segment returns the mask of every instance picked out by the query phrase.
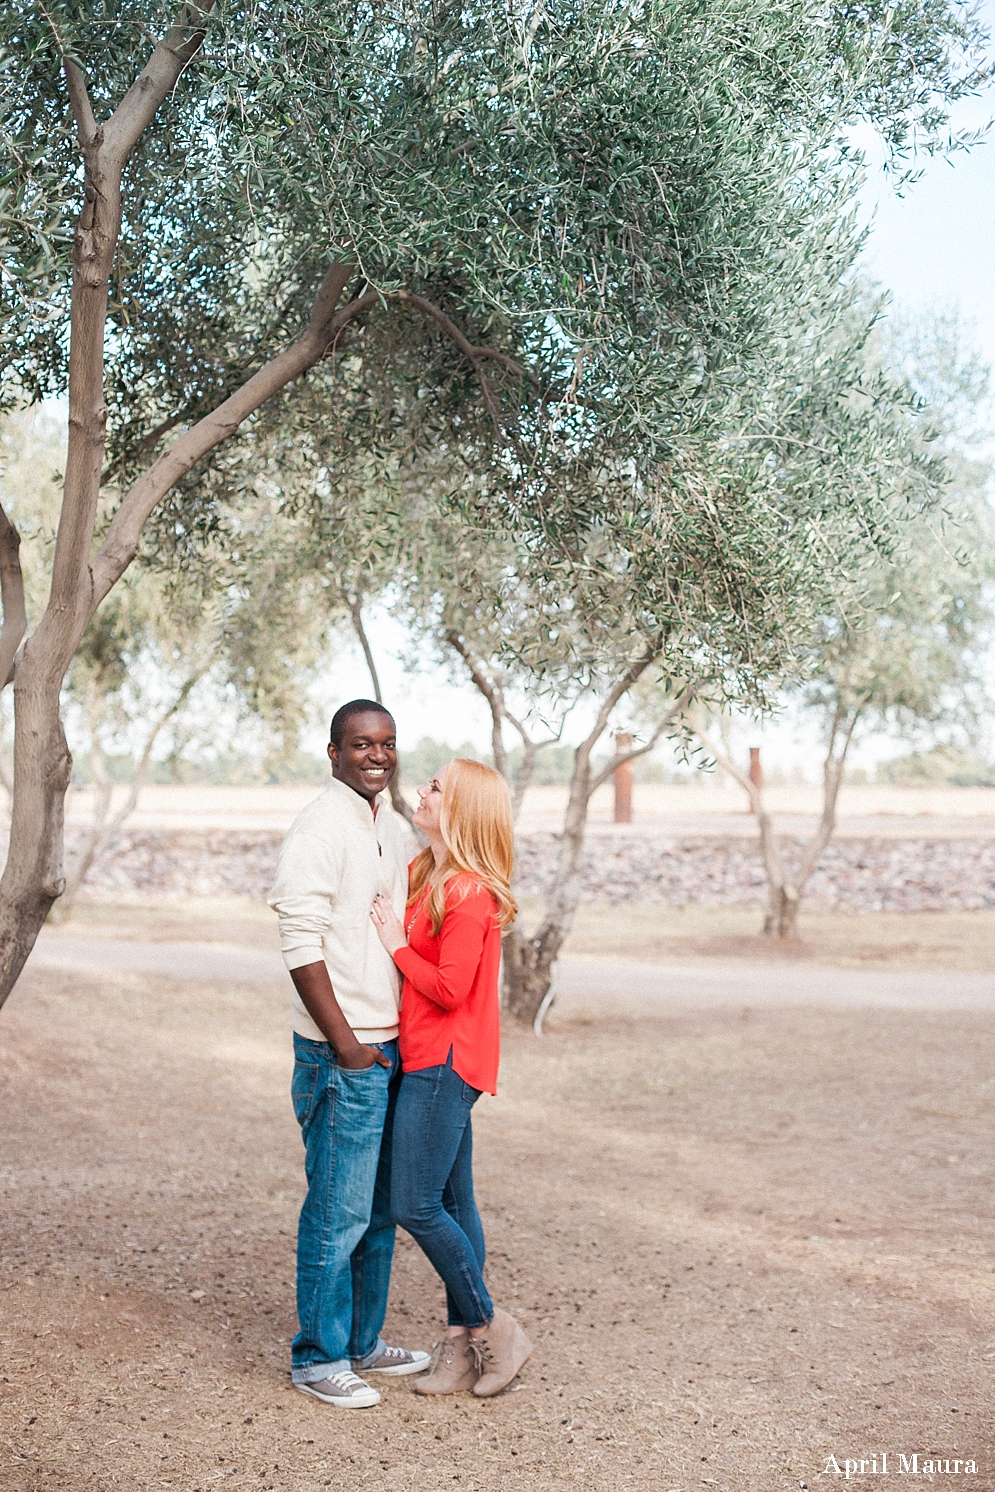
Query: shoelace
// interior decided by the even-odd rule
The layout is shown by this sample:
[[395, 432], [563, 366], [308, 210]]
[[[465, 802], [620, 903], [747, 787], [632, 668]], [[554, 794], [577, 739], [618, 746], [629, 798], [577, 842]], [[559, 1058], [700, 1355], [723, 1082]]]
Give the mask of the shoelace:
[[385, 1358], [401, 1361], [408, 1359], [409, 1355], [406, 1350], [395, 1346], [386, 1346], [382, 1355]]
[[364, 1389], [368, 1387], [361, 1378], [350, 1370], [343, 1370], [329, 1375], [329, 1380], [338, 1387], [350, 1391], [356, 1388]]
[[474, 1357], [477, 1369], [482, 1374], [486, 1371], [486, 1367], [493, 1362], [493, 1357], [486, 1337], [477, 1338], [469, 1337], [470, 1347]]
[[429, 1365], [429, 1372], [433, 1371], [444, 1361], [447, 1366], [451, 1365], [454, 1360], [455, 1352], [455, 1342], [451, 1339], [443, 1339], [433, 1345]]

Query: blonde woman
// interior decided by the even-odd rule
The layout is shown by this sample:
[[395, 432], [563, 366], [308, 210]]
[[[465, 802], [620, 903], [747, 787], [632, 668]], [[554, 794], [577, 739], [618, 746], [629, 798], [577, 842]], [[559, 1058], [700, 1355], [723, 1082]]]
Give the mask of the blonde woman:
[[495, 1093], [499, 1058], [499, 971], [502, 928], [512, 922], [517, 909], [510, 891], [513, 837], [508, 789], [496, 770], [473, 760], [455, 759], [419, 792], [420, 804], [412, 819], [430, 842], [409, 868], [409, 897], [403, 924], [384, 897], [377, 897], [371, 914], [382, 942], [404, 977], [399, 1039], [403, 1076], [394, 1117], [391, 1204], [394, 1219], [416, 1239], [445, 1284], [449, 1323], [445, 1338], [437, 1344], [429, 1372], [414, 1383], [416, 1392], [437, 1394], [471, 1390], [480, 1397], [493, 1395], [509, 1384], [533, 1350], [527, 1335], [508, 1313], [494, 1308], [483, 1279], [484, 1236], [473, 1192], [471, 1110], [481, 1091]]

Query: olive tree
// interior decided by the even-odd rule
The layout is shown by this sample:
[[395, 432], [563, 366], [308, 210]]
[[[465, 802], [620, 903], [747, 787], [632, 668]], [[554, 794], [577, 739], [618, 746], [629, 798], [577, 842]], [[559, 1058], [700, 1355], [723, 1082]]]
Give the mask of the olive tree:
[[[155, 539], [181, 543], [215, 525], [227, 484], [214, 481], [226, 442], [284, 389], [350, 350], [362, 363], [375, 326], [389, 351], [393, 328], [431, 403], [441, 382], [477, 425], [479, 452], [489, 423], [493, 499], [569, 552], [578, 515], [567, 494], [551, 516], [547, 446], [608, 431], [630, 447], [641, 476], [686, 483], [696, 440], [710, 434], [718, 391], [725, 408], [783, 335], [775, 310], [807, 285], [814, 233], [824, 244], [844, 206], [853, 169], [846, 132], [857, 118], [879, 126], [896, 156], [943, 138], [949, 101], [978, 83], [979, 24], [953, 0], [853, 7], [796, 0], [775, 9], [753, 0], [579, 5], [562, 10], [383, 4], [335, 13], [311, 0], [263, 0], [250, 6], [194, 0], [170, 12], [150, 0], [112, 17], [92, 0], [10, 0], [0, 17], [0, 47], [12, 63], [2, 111], [6, 178], [37, 219], [51, 217], [44, 274], [51, 314], [16, 316], [4, 398], [68, 395], [68, 456], [47, 608], [26, 639], [13, 528], [0, 520], [4, 623], [0, 638], [0, 679], [14, 679], [14, 793], [9, 854], [0, 887], [0, 997], [6, 997], [64, 880], [61, 829], [70, 762], [58, 706], [62, 682], [95, 612], [138, 555], [151, 518]], [[6, 306], [35, 304], [30, 263], [12, 251], [4, 260]]]
[[991, 373], [967, 342], [955, 318], [943, 314], [911, 322], [896, 318], [880, 327], [869, 354], [907, 380], [920, 427], [918, 440], [933, 450], [941, 500], [937, 507], [904, 516], [902, 538], [891, 553], [873, 555], [841, 584], [832, 607], [814, 620], [808, 680], [787, 697], [817, 723], [824, 745], [821, 809], [816, 829], [798, 851], [787, 845], [778, 833], [762, 789], [734, 759], [702, 707], [690, 713], [689, 724], [712, 759], [742, 787], [756, 817], [767, 884], [764, 936], [796, 937], [798, 912], [808, 883], [835, 831], [839, 798], [850, 748], [861, 732], [885, 729], [912, 735], [948, 736], [958, 730], [970, 732], [990, 705], [985, 692], [986, 646], [992, 634], [992, 583], [995, 578], [995, 519], [991, 506], [992, 459], [984, 452], [990, 441]]

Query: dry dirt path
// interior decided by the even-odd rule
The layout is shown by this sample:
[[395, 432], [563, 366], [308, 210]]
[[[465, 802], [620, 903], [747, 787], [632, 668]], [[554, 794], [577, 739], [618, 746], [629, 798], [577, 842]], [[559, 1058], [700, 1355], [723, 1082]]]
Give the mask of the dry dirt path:
[[[566, 957], [559, 962], [556, 984], [556, 1011], [560, 1017], [611, 1014], [652, 1017], [676, 1008], [710, 1008], [724, 1006], [815, 1005], [830, 1008], [995, 1009], [995, 974], [958, 971], [841, 970], [806, 966], [743, 964], [726, 966]], [[288, 983], [279, 951], [217, 942], [159, 942], [80, 936], [44, 928], [30, 960], [34, 969], [129, 972], [165, 978], [238, 980], [247, 982]]]
[[[768, 1492], [841, 1486], [826, 1464], [889, 1454], [889, 1474], [855, 1478], [871, 1492], [915, 1492], [926, 1458], [977, 1463], [978, 1473], [943, 1473], [940, 1486], [995, 1489], [992, 1383], [995, 1341], [991, 1126], [995, 1105], [995, 1015], [988, 1009], [835, 1008], [742, 1002], [704, 1010], [657, 1005], [653, 1017], [554, 1017], [546, 1037], [508, 1036], [499, 1099], [481, 1101], [475, 1120], [478, 1175], [494, 1296], [520, 1314], [539, 1345], [514, 1390], [494, 1400], [421, 1401], [404, 1380], [389, 1385], [379, 1409], [343, 1416], [289, 1390], [285, 1364], [293, 1323], [293, 1234], [301, 1193], [301, 1148], [287, 1098], [290, 1064], [284, 992], [273, 980], [186, 978], [169, 948], [172, 971], [30, 967], [0, 1019], [0, 1483], [6, 1492], [140, 1492], [207, 1489], [526, 1492]], [[430, 1344], [442, 1293], [417, 1249], [401, 1238], [389, 1324], [394, 1339]], [[899, 1456], [918, 1456], [918, 1480], [898, 1480]]]

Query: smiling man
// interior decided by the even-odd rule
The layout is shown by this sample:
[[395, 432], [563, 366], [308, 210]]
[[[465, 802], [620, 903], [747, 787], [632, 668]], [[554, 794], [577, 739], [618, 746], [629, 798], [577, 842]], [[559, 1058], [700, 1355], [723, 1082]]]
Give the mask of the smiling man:
[[385, 1316], [394, 1242], [389, 1206], [392, 1119], [400, 1076], [397, 1051], [399, 979], [373, 927], [369, 911], [379, 891], [403, 917], [408, 881], [403, 832], [389, 805], [379, 799], [397, 768], [394, 720], [381, 704], [360, 698], [343, 705], [332, 718], [328, 751], [334, 779], [327, 790], [300, 813], [283, 843], [270, 903], [278, 913], [283, 955], [292, 980], [295, 1065], [291, 1096], [304, 1141], [308, 1189], [298, 1229], [297, 1300], [300, 1329], [292, 1344], [291, 1367], [294, 1387], [338, 1408], [364, 1408], [378, 1403], [381, 1395], [355, 1371], [399, 1375], [420, 1372], [428, 1366], [429, 1354], [386, 1345], [380, 1334]]

